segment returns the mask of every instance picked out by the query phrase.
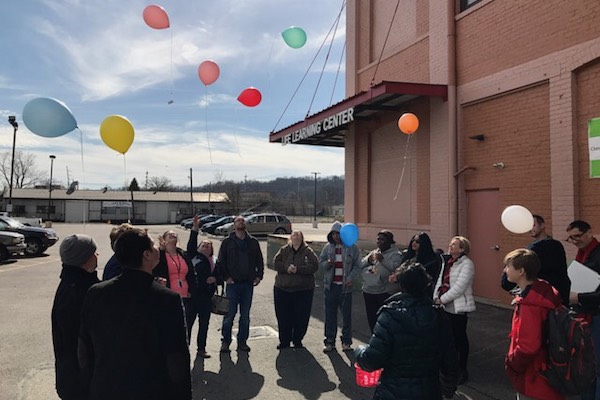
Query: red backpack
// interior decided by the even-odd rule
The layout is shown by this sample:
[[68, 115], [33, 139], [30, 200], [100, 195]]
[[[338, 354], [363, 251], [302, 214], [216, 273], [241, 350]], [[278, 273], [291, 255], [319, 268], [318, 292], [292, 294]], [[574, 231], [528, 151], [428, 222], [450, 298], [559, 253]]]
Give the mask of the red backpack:
[[577, 395], [586, 392], [594, 384], [596, 377], [596, 358], [590, 327], [588, 323], [576, 313], [563, 305], [557, 307], [549, 312], [546, 324], [546, 341], [547, 357], [546, 364], [540, 372], [548, 381], [551, 385], [561, 393], [567, 395]]

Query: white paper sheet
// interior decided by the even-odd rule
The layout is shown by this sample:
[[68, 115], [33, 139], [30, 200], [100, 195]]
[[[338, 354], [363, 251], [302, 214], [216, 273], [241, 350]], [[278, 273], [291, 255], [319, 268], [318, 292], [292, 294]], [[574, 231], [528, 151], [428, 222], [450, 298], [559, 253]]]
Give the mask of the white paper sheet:
[[600, 285], [600, 274], [580, 263], [574, 260], [569, 266], [567, 271], [571, 282], [571, 291], [578, 293], [586, 293], [595, 291]]

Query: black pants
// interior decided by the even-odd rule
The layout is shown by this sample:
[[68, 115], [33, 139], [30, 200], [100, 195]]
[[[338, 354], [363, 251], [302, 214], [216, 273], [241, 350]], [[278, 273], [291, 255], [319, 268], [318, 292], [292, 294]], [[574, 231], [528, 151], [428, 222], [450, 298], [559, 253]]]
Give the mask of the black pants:
[[458, 352], [459, 358], [459, 367], [462, 371], [466, 371], [469, 352], [469, 343], [467, 333], [467, 324], [468, 318], [466, 314], [458, 314], [446, 313], [450, 321], [456, 347]]
[[363, 292], [363, 296], [365, 304], [367, 319], [372, 334], [377, 320], [377, 312], [381, 306], [383, 306], [385, 301], [390, 295], [386, 293], [380, 294], [371, 294]]
[[291, 342], [300, 345], [306, 333], [311, 313], [314, 289], [290, 292], [274, 287], [274, 301], [275, 311], [278, 323], [280, 345], [289, 346]]
[[197, 337], [197, 347], [199, 352], [203, 352], [206, 350], [207, 336], [209, 324], [211, 313], [211, 307], [212, 307], [210, 298], [204, 298], [197, 302], [196, 306], [197, 316], [198, 314], [199, 327]]

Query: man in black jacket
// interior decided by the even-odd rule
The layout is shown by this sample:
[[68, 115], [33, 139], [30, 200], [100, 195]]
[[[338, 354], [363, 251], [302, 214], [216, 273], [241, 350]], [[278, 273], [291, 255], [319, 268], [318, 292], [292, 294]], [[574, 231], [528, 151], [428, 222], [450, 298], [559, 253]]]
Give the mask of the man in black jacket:
[[162, 400], [166, 399], [188, 400], [192, 398], [191, 390], [190, 359], [181, 297], [175, 292], [155, 282], [151, 272], [159, 261], [159, 252], [145, 230], [134, 228], [120, 235], [114, 247], [116, 257], [124, 269], [121, 275], [93, 286], [88, 292], [84, 302], [79, 340], [79, 360], [90, 400]]
[[221, 268], [226, 284], [226, 294], [230, 301], [228, 314], [224, 316], [222, 328], [222, 341], [221, 352], [228, 352], [232, 338], [231, 335], [233, 323], [239, 305], [240, 311], [239, 328], [237, 338], [237, 351], [251, 351], [246, 342], [249, 336], [250, 312], [253, 294], [253, 287], [259, 284], [263, 277], [264, 269], [263, 256], [258, 241], [246, 231], [246, 222], [243, 216], [237, 216], [234, 221], [234, 230], [221, 244], [218, 257], [218, 263]]
[[96, 271], [97, 265], [96, 243], [91, 237], [84, 235], [72, 235], [63, 239], [59, 250], [63, 267], [60, 276], [61, 281], [57, 289], [51, 315], [53, 343], [55, 358], [56, 390], [60, 398], [64, 400], [84, 398], [77, 358], [77, 348], [81, 310], [85, 295], [90, 286], [99, 282]]

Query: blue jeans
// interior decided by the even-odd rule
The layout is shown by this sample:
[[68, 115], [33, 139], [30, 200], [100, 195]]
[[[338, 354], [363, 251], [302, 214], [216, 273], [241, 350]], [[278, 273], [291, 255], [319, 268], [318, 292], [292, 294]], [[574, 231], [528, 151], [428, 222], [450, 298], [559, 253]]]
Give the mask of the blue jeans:
[[252, 282], [234, 283], [226, 285], [226, 296], [230, 301], [228, 314], [224, 317], [222, 327], [222, 342], [226, 344], [230, 344], [232, 339], [232, 330], [233, 322], [239, 306], [240, 315], [239, 322], [239, 328], [237, 336], [238, 343], [243, 343], [249, 338], [250, 311], [253, 295], [253, 291], [254, 287]]
[[343, 293], [343, 285], [339, 285], [332, 283], [329, 290], [327, 289], [324, 290], [325, 311], [325, 336], [324, 343], [334, 345], [338, 326], [337, 321], [338, 307], [342, 313], [342, 329], [341, 342], [348, 345], [352, 345], [352, 326], [351, 322], [352, 300], [352, 292]]
[[[600, 314], [593, 317], [591, 325], [592, 333], [592, 337], [594, 344], [595, 349], [596, 361], [597, 365], [600, 366]], [[596, 368], [596, 383], [588, 392], [581, 394], [581, 400], [600, 400], [600, 368]]]

